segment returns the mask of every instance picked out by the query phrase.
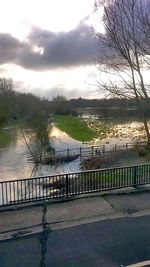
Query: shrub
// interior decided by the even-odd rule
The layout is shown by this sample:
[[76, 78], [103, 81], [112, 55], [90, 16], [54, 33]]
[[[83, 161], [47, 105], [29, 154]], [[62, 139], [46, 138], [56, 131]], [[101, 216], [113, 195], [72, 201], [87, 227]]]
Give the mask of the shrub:
[[126, 158], [128, 157], [130, 152], [128, 151], [113, 151], [108, 153], [103, 156], [102, 155], [90, 157], [82, 161], [81, 165], [84, 170], [90, 170], [95, 169], [108, 168], [115, 164], [122, 158]]

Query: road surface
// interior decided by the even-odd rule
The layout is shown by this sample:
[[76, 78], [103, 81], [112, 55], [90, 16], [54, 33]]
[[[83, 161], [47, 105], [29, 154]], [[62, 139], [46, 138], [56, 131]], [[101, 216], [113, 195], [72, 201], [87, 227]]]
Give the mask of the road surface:
[[150, 259], [150, 216], [141, 216], [143, 217], [124, 218], [107, 220], [59, 230], [51, 231], [47, 234], [36, 234], [31, 236], [0, 242], [0, 267], [53, 267], [83, 267], [81, 266], [90, 267], [103, 267], [124, 266], [139, 262], [145, 261]]

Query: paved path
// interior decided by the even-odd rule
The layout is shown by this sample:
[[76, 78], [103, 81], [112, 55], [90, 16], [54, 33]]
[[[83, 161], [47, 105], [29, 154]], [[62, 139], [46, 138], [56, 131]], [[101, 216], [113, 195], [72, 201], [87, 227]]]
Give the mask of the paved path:
[[[114, 218], [129, 217], [137, 217], [150, 214], [150, 191], [131, 192], [129, 193], [115, 194], [111, 194], [103, 195], [97, 194], [96, 196], [86, 197], [68, 201], [56, 203], [48, 203], [47, 206], [46, 221], [50, 229], [53, 230], [67, 228], [78, 225], [110, 219]], [[13, 209], [5, 211], [0, 211], [0, 240], [7, 239], [17, 235], [20, 236], [27, 235], [36, 232], [42, 231], [43, 204], [36, 206], [30, 206], [22, 208], [17, 209]]]

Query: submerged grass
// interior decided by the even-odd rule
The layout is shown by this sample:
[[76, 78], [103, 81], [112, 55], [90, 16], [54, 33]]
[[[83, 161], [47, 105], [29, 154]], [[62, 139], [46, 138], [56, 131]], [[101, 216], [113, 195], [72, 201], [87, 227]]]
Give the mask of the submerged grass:
[[98, 132], [90, 129], [89, 128], [86, 122], [82, 119], [78, 117], [73, 116], [61, 115], [57, 115], [54, 121], [58, 128], [63, 131], [67, 133], [68, 135], [77, 140], [82, 141], [87, 141], [87, 142], [92, 140], [93, 139], [98, 137]]

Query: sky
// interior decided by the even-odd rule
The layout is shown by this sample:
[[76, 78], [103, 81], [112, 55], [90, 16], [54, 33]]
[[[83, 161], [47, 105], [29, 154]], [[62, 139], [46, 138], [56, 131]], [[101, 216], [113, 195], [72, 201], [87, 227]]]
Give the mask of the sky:
[[94, 0], [20, 0], [6, 0], [1, 2], [0, 31], [0, 77], [9, 77], [13, 79], [15, 89], [22, 92], [31, 92], [42, 97], [46, 97], [50, 99], [55, 96], [59, 95], [63, 95], [68, 98], [79, 97], [93, 98], [97, 95], [89, 77], [93, 67], [93, 60], [97, 57], [98, 53], [95, 40], [95, 34], [91, 26], [94, 26], [97, 31], [103, 31], [102, 25], [97, 23], [97, 18], [94, 13]]

